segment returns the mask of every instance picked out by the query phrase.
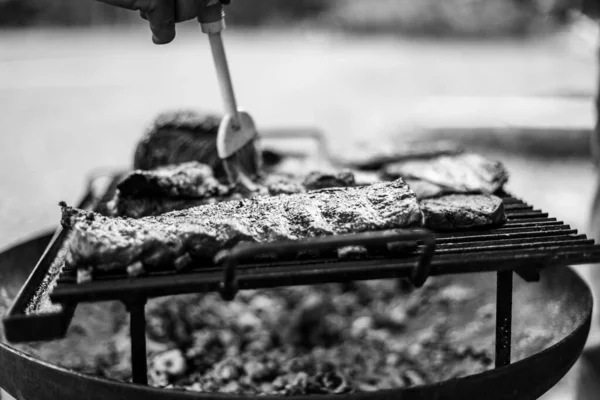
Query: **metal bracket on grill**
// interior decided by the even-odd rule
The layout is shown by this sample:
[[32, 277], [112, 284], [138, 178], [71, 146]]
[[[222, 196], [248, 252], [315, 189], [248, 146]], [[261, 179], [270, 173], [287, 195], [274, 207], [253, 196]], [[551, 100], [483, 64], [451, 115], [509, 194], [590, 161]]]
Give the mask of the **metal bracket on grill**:
[[409, 278], [415, 287], [422, 287], [429, 275], [431, 263], [435, 251], [436, 241], [433, 233], [424, 229], [413, 229], [411, 230], [398, 230], [373, 232], [313, 238], [300, 241], [291, 241], [271, 243], [240, 243], [229, 250], [224, 251], [217, 255], [216, 259], [221, 260], [224, 266], [223, 279], [220, 285], [220, 292], [223, 300], [232, 300], [239, 289], [237, 279], [236, 267], [242, 259], [250, 259], [258, 255], [268, 253], [284, 254], [297, 253], [301, 251], [330, 249], [351, 246], [364, 246], [383, 245], [396, 242], [412, 242], [420, 241], [423, 245], [422, 253]]

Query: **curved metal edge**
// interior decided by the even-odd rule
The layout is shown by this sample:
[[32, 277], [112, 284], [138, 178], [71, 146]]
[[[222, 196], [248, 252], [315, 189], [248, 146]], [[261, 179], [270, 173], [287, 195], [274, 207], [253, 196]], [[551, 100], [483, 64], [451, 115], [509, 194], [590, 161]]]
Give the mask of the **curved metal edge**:
[[[590, 289], [571, 268], [553, 270], [573, 282], [573, 295], [578, 297], [577, 303], [582, 305], [582, 319], [572, 332], [560, 341], [547, 349], [525, 359], [504, 367], [462, 378], [405, 389], [396, 389], [346, 395], [316, 395], [294, 397], [299, 400], [396, 400], [476, 398], [484, 398], [488, 400], [533, 399], [544, 393], [563, 377], [580, 355], [588, 335], [591, 321], [592, 298]], [[141, 398], [149, 400], [180, 399], [217, 399], [238, 400], [247, 399], [252, 396], [201, 393], [161, 389], [90, 376], [65, 369], [40, 360], [14, 348], [5, 343], [0, 343], [0, 364], [11, 368], [0, 368], [0, 386], [10, 394], [18, 399], [33, 400], [77, 399], [103, 400], [108, 398], [116, 400]], [[285, 396], [260, 396], [266, 400], [286, 400]], [[37, 238], [28, 243], [41, 239]]]
[[[50, 340], [64, 337], [75, 311], [76, 304], [62, 304], [58, 311], [30, 316], [25, 316], [25, 309], [38, 289], [52, 263], [63, 245], [67, 232], [59, 225], [28, 277], [13, 301], [12, 305], [2, 319], [4, 330], [5, 338], [12, 342], [27, 342], [41, 340]], [[99, 201], [93, 187], [94, 182], [98, 179], [108, 175], [99, 170], [87, 175], [87, 189], [83, 197], [77, 204], [78, 208], [95, 209]], [[31, 241], [20, 244], [25, 247]]]

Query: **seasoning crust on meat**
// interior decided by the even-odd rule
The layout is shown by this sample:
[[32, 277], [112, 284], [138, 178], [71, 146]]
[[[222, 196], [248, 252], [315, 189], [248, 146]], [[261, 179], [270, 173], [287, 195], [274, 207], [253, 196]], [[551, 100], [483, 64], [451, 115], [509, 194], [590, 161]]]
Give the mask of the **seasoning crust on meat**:
[[228, 194], [232, 191], [231, 187], [221, 184], [213, 175], [212, 169], [207, 165], [194, 161], [175, 165], [171, 165], [149, 171], [137, 170], [131, 173], [120, 182], [117, 188], [122, 195], [129, 196], [162, 196], [192, 198], [205, 198], [221, 196]]
[[466, 229], [476, 227], [500, 225], [506, 221], [506, 216], [503, 204], [502, 199], [492, 195], [448, 195], [437, 198], [420, 200], [420, 205], [424, 215], [425, 226], [431, 229], [438, 230], [447, 230]]
[[196, 257], [213, 257], [219, 250], [233, 245], [241, 241], [266, 242], [285, 240], [295, 240], [312, 237], [421, 226], [423, 217], [415, 195], [402, 180], [391, 181], [363, 187], [343, 188], [332, 188], [299, 194], [262, 197], [204, 205], [181, 211], [176, 211], [158, 216], [135, 219], [106, 217], [95, 213], [69, 207], [62, 202], [62, 226], [72, 231], [67, 258], [72, 265], [108, 270], [125, 268], [135, 263], [142, 263], [144, 267], [153, 267], [161, 265], [179, 265]]
[[148, 170], [163, 166], [193, 161], [201, 161], [217, 171], [215, 173], [219, 178], [225, 175], [217, 154], [215, 141], [221, 117], [216, 115], [199, 113], [189, 110], [182, 110], [171, 112], [166, 112], [158, 115], [136, 147], [134, 158], [134, 169]]
[[[425, 191], [417, 194], [419, 198], [423, 198], [437, 195], [455, 193], [473, 193], [492, 194], [501, 189], [508, 179], [508, 174], [502, 163], [489, 160], [479, 155], [471, 153], [466, 153], [461, 155], [449, 156], [442, 156], [426, 160], [415, 160], [399, 162], [387, 165], [383, 171], [383, 175], [391, 179], [402, 178], [416, 181], [420, 180], [429, 184]], [[433, 190], [434, 186], [438, 186], [438, 190]]]
[[[108, 214], [114, 216], [123, 216], [138, 218], [145, 216], [158, 215], [171, 211], [184, 209], [220, 201], [239, 199], [243, 196], [248, 197], [248, 193], [241, 193], [232, 185], [225, 185], [221, 183], [214, 177], [212, 169], [207, 165], [194, 161], [175, 165], [169, 165], [150, 170], [135, 170], [128, 174], [119, 184], [113, 199], [108, 206]], [[353, 173], [348, 171], [313, 171], [303, 178], [290, 176], [282, 174], [269, 174], [259, 184], [261, 190], [252, 196], [302, 193], [307, 191], [335, 187], [348, 187], [355, 186], [355, 181]]]

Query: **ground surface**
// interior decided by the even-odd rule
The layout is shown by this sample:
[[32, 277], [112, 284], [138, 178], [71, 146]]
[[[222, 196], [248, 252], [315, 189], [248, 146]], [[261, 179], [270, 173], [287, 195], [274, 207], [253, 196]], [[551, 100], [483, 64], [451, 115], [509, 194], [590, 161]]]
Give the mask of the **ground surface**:
[[[175, 42], [166, 47], [152, 46], [147, 30], [43, 31], [0, 31], [0, 192], [0, 247], [18, 241], [39, 230], [57, 225], [60, 199], [74, 203], [82, 192], [85, 175], [94, 168], [129, 166], [133, 147], [147, 122], [160, 111], [185, 107], [218, 111], [221, 106], [206, 39], [193, 27], [181, 30]], [[327, 133], [329, 142], [339, 155], [350, 153], [359, 141], [375, 143], [391, 131], [414, 135], [415, 126], [428, 123], [414, 118], [437, 118], [410, 111], [426, 96], [553, 96], [563, 94], [579, 96], [584, 107], [548, 116], [547, 122], [587, 126], [591, 120], [591, 96], [595, 83], [595, 60], [592, 50], [582, 45], [574, 46], [573, 39], [565, 35], [519, 42], [433, 42], [386, 38], [351, 38], [321, 33], [231, 32], [226, 36], [231, 65], [240, 103], [250, 110], [260, 126], [320, 125]], [[494, 154], [505, 162], [512, 176], [508, 189], [585, 232], [596, 177], [588, 160], [544, 159], [511, 155], [494, 148]], [[570, 399], [573, 379], [568, 379], [545, 399]], [[492, 109], [477, 111], [485, 116], [495, 115]]]

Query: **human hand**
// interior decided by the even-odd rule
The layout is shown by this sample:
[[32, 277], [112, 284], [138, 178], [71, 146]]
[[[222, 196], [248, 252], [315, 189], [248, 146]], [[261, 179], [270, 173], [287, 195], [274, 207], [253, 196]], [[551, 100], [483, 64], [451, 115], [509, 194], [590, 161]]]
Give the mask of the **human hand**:
[[[131, 10], [139, 10], [142, 17], [149, 21], [151, 30], [153, 35], [152, 39], [155, 44], [166, 44], [171, 42], [175, 37], [175, 23], [186, 21], [196, 18], [209, 3], [218, 3], [218, 0], [97, 0], [104, 3], [115, 6]], [[229, 0], [220, 0], [221, 3], [228, 4]]]

